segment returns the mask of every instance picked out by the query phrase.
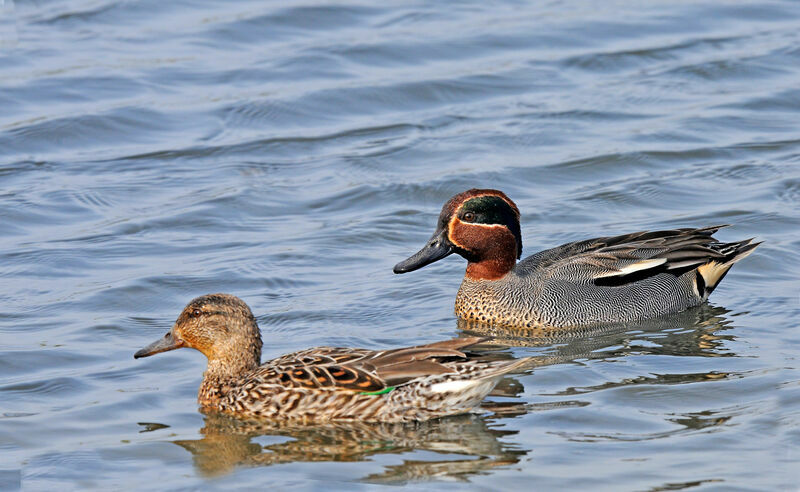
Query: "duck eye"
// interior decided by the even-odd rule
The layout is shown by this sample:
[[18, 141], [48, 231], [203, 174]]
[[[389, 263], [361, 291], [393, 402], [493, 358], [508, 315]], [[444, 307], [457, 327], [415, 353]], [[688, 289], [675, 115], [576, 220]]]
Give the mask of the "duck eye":
[[462, 219], [467, 222], [471, 222], [475, 220], [475, 214], [471, 212], [467, 212], [463, 215]]
[[191, 317], [199, 317], [202, 313], [202, 311], [200, 309], [196, 308], [191, 312]]

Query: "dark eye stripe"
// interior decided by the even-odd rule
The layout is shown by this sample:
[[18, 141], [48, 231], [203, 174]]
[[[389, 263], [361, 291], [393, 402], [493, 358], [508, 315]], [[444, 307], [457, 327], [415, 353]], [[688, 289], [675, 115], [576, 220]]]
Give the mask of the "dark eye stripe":
[[476, 217], [478, 223], [495, 224], [505, 224], [512, 220], [516, 220], [516, 215], [508, 203], [496, 196], [482, 196], [467, 201], [462, 207], [464, 218], [468, 213], [473, 213], [473, 221]]

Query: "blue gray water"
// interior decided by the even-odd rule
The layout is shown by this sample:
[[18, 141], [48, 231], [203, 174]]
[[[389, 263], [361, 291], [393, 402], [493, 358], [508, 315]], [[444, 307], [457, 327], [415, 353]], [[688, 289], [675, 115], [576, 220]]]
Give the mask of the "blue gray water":
[[[800, 257], [800, 3], [792, 1], [508, 2], [308, 2], [216, 1], [3, 0], [0, 17], [0, 490], [246, 488], [365, 489], [388, 483], [439, 489], [796, 490], [800, 481]], [[408, 275], [393, 275], [390, 268], [429, 238], [441, 205], [451, 195], [473, 186], [502, 188], [523, 211], [524, 254], [580, 238], [655, 228], [733, 223], [718, 236], [727, 241], [755, 236], [765, 244], [733, 269], [706, 306], [675, 316], [611, 330], [550, 334], [499, 334], [498, 357], [536, 355], [542, 366], [503, 382], [483, 413], [415, 426], [332, 426], [310, 429], [247, 425], [234, 420], [204, 418], [194, 404], [205, 358], [187, 349], [134, 362], [132, 352], [165, 333], [188, 299], [207, 292], [233, 292], [251, 304], [263, 329], [266, 357], [319, 344], [380, 347], [429, 342], [463, 333], [453, 316], [453, 301], [465, 264], [455, 256]]]

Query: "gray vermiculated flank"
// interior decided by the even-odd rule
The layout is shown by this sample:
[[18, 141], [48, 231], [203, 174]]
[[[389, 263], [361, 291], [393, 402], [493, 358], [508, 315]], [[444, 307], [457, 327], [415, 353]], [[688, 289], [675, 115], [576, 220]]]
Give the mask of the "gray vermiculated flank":
[[[463, 318], [492, 324], [516, 326], [568, 326], [631, 321], [681, 311], [704, 302], [720, 279], [704, 288], [698, 284], [698, 268], [669, 270], [636, 280], [622, 281], [617, 285], [603, 285], [597, 281], [599, 274], [647, 259], [667, 258], [664, 267], [681, 263], [700, 266], [712, 260], [724, 265], [726, 269], [757, 247], [748, 240], [732, 243], [720, 243], [710, 237], [717, 227], [694, 230], [685, 229], [666, 239], [648, 237], [657, 233], [644, 233], [646, 239], [637, 241], [639, 233], [609, 238], [600, 238], [570, 243], [537, 253], [519, 262], [509, 274], [498, 280], [475, 280], [465, 276], [456, 298], [456, 314]], [[593, 252], [599, 242], [613, 245]]]

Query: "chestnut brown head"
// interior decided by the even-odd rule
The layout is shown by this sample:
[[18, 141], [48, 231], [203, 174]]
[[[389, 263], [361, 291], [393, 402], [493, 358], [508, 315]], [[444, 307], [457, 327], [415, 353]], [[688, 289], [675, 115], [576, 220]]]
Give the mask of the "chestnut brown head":
[[489, 189], [472, 189], [453, 196], [444, 206], [439, 217], [436, 231], [424, 247], [414, 255], [394, 267], [394, 273], [404, 273], [412, 271], [439, 260], [453, 253], [459, 254], [470, 262], [467, 273], [477, 278], [498, 278], [510, 270], [521, 255], [522, 245], [520, 226], [520, 214], [516, 205], [501, 191]]

